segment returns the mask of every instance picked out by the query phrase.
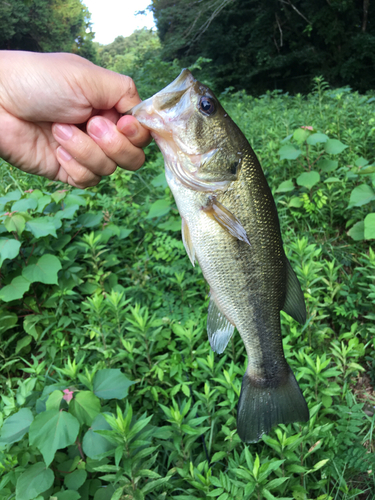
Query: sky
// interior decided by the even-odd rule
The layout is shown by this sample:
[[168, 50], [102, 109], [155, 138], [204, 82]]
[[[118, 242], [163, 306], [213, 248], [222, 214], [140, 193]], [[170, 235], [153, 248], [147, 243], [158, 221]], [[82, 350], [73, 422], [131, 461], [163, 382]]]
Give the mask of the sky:
[[152, 2], [149, 0], [83, 0], [82, 3], [86, 5], [91, 14], [92, 30], [95, 34], [95, 41], [104, 44], [108, 44], [114, 41], [117, 36], [122, 36], [127, 37], [137, 29], [145, 27], [150, 28], [155, 27], [152, 13], [147, 11], [147, 15], [141, 15], [135, 16], [135, 12], [143, 10]]

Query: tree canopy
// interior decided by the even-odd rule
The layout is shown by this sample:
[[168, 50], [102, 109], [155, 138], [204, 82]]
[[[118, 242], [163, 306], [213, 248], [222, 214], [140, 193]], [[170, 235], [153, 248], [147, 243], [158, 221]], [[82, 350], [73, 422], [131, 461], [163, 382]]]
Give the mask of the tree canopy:
[[201, 56], [212, 59], [212, 63], [205, 69], [221, 88], [232, 86], [254, 92], [261, 92], [267, 89], [280, 88], [293, 91], [307, 90], [313, 76], [322, 74], [331, 84], [338, 86], [346, 84], [363, 91], [375, 85], [375, 6], [367, 0], [275, 0], [196, 0], [152, 0], [152, 7], [163, 48], [163, 57], [168, 61], [177, 57], [187, 65]]
[[5, 1], [0, 2], [0, 49], [37, 51], [46, 52], [58, 51], [78, 53], [88, 59], [95, 60], [96, 54], [92, 41], [95, 34], [90, 32], [90, 20], [91, 14], [81, 0], [12, 0], [11, 2]]

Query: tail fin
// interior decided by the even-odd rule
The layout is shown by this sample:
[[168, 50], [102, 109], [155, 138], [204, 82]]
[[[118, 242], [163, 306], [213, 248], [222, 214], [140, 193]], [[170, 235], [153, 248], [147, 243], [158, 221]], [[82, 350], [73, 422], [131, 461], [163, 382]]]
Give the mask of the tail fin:
[[296, 422], [307, 422], [309, 419], [309, 414], [308, 407], [291, 369], [289, 368], [289, 372], [285, 381], [277, 386], [273, 387], [267, 387], [265, 383], [259, 385], [259, 381], [252, 380], [250, 376], [246, 372], [243, 379], [237, 414], [237, 428], [239, 436], [243, 442], [253, 443], [258, 441], [264, 433], [268, 433], [272, 427], [280, 423], [286, 424]]

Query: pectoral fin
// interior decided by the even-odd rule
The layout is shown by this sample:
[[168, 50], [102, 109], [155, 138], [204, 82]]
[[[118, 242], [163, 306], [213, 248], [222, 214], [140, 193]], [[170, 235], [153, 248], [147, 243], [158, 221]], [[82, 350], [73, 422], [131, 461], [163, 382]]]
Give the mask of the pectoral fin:
[[212, 295], [211, 296], [208, 311], [207, 326], [207, 330], [208, 336], [212, 350], [220, 354], [224, 351], [234, 331], [235, 327], [231, 324], [220, 310], [215, 301]]
[[225, 206], [218, 202], [216, 198], [212, 198], [210, 203], [207, 207], [203, 208], [204, 212], [210, 217], [216, 221], [220, 226], [232, 236], [246, 243], [250, 246], [251, 245], [245, 230], [241, 223]]
[[195, 251], [193, 246], [189, 229], [187, 224], [184, 218], [182, 216], [182, 238], [185, 249], [193, 266], [195, 266]]
[[287, 270], [286, 285], [286, 295], [284, 305], [282, 309], [294, 319], [300, 323], [300, 324], [304, 324], [306, 321], [306, 309], [303, 292], [302, 291], [297, 277], [291, 266], [290, 262], [286, 259], [287, 264], [286, 265]]

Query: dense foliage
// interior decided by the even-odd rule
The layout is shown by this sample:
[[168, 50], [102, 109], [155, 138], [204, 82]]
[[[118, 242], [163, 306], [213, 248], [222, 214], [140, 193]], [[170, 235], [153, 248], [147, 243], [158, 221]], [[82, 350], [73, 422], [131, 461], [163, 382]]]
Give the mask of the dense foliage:
[[247, 135], [261, 161], [276, 199], [286, 251], [304, 290], [309, 317], [303, 328], [283, 312], [281, 317], [286, 355], [309, 404], [311, 418], [308, 424], [280, 425], [258, 443], [247, 446], [240, 442], [236, 430], [236, 410], [246, 359], [242, 342], [237, 332], [222, 356], [211, 352], [205, 329], [208, 291], [200, 270], [192, 268], [181, 241], [179, 217], [163, 172], [163, 161], [154, 144], [148, 147], [148, 164], [138, 172], [118, 172], [90, 190], [78, 190], [24, 174], [3, 162], [0, 171], [0, 261], [1, 269], [0, 314], [1, 397], [0, 410], [0, 500], [38, 500], [203, 499], [268, 499], [323, 500], [374, 498], [374, 394], [371, 386], [375, 379], [374, 331], [375, 255], [368, 242], [374, 238], [375, 168], [372, 164], [375, 141], [374, 98], [353, 93], [347, 89], [325, 90], [324, 80], [316, 79], [314, 92], [306, 97], [269, 92], [257, 99], [242, 93], [221, 95], [225, 107]]
[[96, 61], [96, 52], [93, 42], [94, 33], [90, 32], [90, 14], [86, 6], [79, 0], [13, 0], [0, 2], [0, 50], [24, 50], [42, 52], [52, 52], [57, 51], [77, 53], [91, 60]]
[[215, 79], [222, 90], [226, 87], [233, 86], [237, 89], [245, 89], [251, 93], [261, 93], [268, 89], [282, 89], [286, 91], [309, 91], [312, 77], [321, 74], [333, 85], [349, 84], [355, 89], [363, 91], [372, 88], [375, 82], [375, 7], [374, 2], [353, 0], [206, 0], [202, 1], [178, 0], [152, 0], [152, 7], [163, 49], [163, 57], [167, 60], [172, 60], [176, 57], [187, 65], [193, 62], [200, 56], [212, 59], [208, 74]]

